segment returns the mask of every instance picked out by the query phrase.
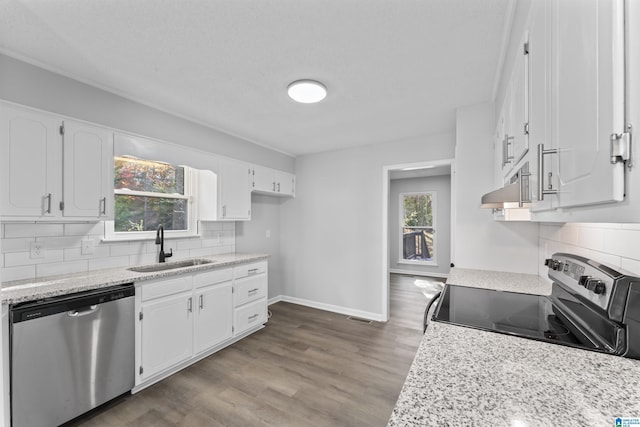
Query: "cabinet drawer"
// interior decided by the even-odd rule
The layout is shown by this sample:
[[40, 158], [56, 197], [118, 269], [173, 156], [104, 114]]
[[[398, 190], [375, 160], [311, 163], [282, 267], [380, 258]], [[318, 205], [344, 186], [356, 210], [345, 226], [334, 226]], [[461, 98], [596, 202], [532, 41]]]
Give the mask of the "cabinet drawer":
[[194, 284], [195, 288], [201, 288], [201, 287], [224, 282], [232, 280], [233, 275], [233, 271], [230, 267], [228, 269], [209, 271], [203, 273], [199, 273], [194, 276]]
[[267, 263], [265, 260], [264, 262], [260, 262], [243, 265], [234, 268], [234, 278], [240, 278], [263, 273], [267, 272]]
[[267, 319], [267, 302], [265, 297], [263, 299], [256, 301], [236, 309], [234, 312], [234, 335], [238, 335], [256, 326], [266, 323]]
[[234, 284], [234, 293], [233, 297], [234, 301], [234, 307], [237, 307], [246, 303], [266, 297], [267, 289], [267, 275], [263, 273], [258, 275], [246, 277], [235, 281]]
[[192, 275], [184, 276], [160, 280], [142, 284], [141, 289], [141, 295], [142, 301], [146, 301], [157, 298], [192, 290]]

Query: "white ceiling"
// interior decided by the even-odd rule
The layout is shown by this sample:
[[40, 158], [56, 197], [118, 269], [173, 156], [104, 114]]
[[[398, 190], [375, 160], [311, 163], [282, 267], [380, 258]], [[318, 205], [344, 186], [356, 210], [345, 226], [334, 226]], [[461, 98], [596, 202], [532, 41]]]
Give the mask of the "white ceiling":
[[[456, 107], [490, 100], [499, 69], [504, 31], [507, 27], [509, 0], [105, 0], [0, 0], [0, 51], [110, 91], [292, 155], [299, 155], [367, 144], [392, 141], [454, 131]], [[296, 104], [286, 96], [286, 86], [292, 81], [307, 78], [321, 80], [329, 90], [327, 99], [316, 105]]]

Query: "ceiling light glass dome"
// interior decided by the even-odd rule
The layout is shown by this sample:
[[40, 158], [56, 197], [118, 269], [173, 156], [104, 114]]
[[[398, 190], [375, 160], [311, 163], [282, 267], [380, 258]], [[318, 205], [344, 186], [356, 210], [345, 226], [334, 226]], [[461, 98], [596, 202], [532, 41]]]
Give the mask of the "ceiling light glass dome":
[[290, 98], [299, 103], [316, 103], [321, 101], [326, 97], [327, 93], [326, 87], [321, 83], [317, 81], [305, 79], [292, 82], [288, 87], [288, 94]]

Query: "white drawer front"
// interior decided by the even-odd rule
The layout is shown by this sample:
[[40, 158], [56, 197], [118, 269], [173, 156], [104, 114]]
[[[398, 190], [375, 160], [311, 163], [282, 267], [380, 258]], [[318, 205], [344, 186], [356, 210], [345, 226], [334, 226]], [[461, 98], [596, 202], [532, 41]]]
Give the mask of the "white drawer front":
[[234, 335], [238, 335], [252, 328], [266, 323], [267, 319], [267, 300], [265, 298], [246, 305], [234, 310]]
[[234, 268], [234, 277], [236, 279], [253, 275], [260, 274], [267, 272], [267, 262], [261, 262], [243, 265]]
[[266, 297], [267, 289], [267, 274], [261, 274], [256, 276], [251, 276], [236, 280], [234, 283], [234, 293], [233, 297], [234, 301], [234, 307], [237, 307], [246, 303]]
[[178, 293], [192, 290], [192, 278], [191, 274], [186, 276], [182, 276], [145, 283], [142, 283], [141, 288], [141, 295], [142, 301], [146, 301], [157, 298]]
[[210, 285], [224, 282], [232, 280], [233, 275], [233, 271], [230, 267], [226, 269], [210, 271], [194, 274], [194, 284], [195, 288], [199, 288]]

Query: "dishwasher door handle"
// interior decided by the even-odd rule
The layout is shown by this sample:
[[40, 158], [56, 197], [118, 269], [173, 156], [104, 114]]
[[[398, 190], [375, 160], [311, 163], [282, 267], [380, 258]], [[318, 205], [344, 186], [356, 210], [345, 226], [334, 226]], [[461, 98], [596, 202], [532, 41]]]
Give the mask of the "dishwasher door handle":
[[99, 309], [99, 305], [92, 305], [88, 307], [88, 308], [81, 311], [75, 310], [69, 311], [66, 316], [73, 317], [78, 317], [85, 316], [91, 314], [95, 312]]

